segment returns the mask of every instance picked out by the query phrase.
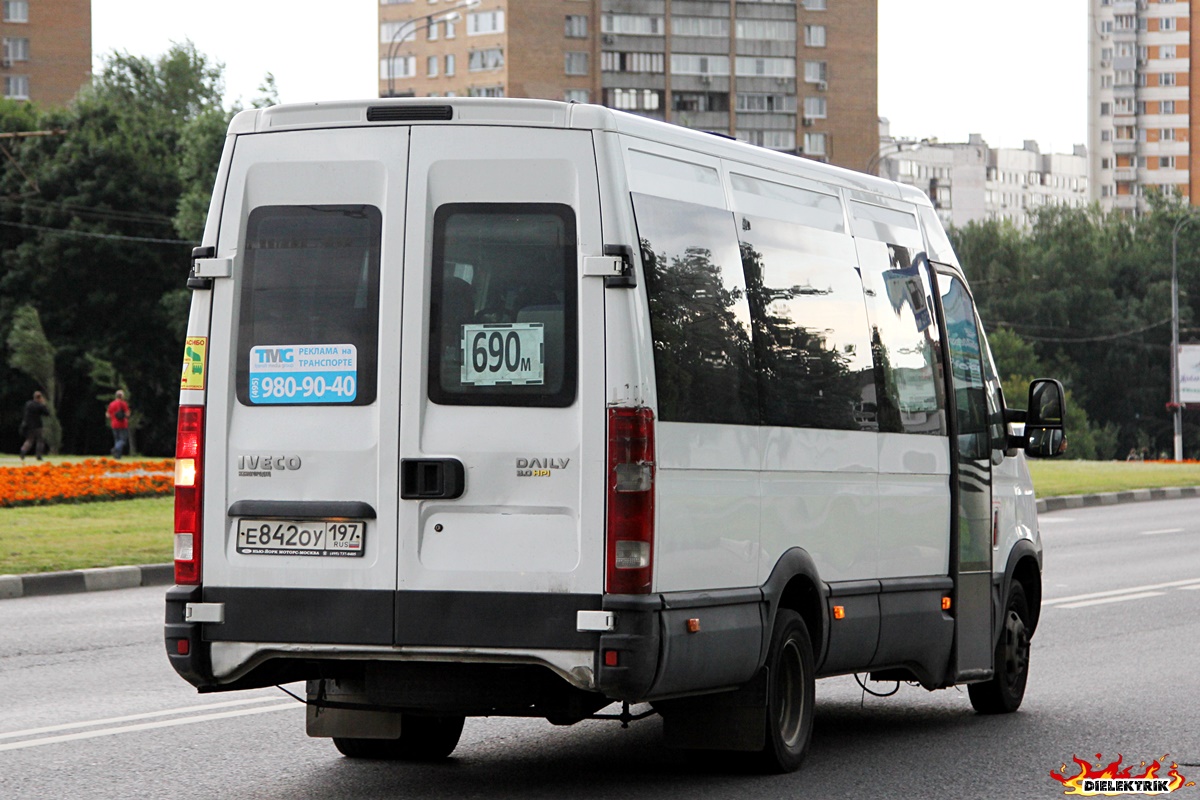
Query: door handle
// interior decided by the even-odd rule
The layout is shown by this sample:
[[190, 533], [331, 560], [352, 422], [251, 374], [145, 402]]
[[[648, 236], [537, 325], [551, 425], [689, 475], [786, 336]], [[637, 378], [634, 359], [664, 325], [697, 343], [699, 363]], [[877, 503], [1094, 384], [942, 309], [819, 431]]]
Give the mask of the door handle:
[[465, 489], [465, 471], [463, 465], [458, 459], [401, 459], [401, 470], [400, 493], [402, 499], [454, 499], [460, 497]]

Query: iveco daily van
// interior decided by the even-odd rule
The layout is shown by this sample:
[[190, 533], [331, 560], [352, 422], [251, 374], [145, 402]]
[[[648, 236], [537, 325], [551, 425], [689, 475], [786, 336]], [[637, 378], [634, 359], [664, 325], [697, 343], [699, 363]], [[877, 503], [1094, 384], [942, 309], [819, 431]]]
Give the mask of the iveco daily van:
[[354, 758], [443, 758], [456, 747], [465, 716], [517, 715], [574, 724], [617, 702], [619, 720], [657, 711], [670, 746], [747, 752], [767, 770], [795, 770], [809, 745], [816, 678], [855, 672], [937, 688], [966, 683], [973, 706], [984, 713], [1013, 711], [1021, 702], [1040, 605], [1041, 545], [1026, 458], [1062, 450], [1062, 386], [1047, 379], [1031, 385], [1029, 413], [1007, 408], [970, 291], [930, 201], [914, 188], [600, 107], [532, 100], [436, 98], [282, 106], [239, 113], [229, 127], [203, 241], [194, 255], [177, 443], [174, 586], [167, 595], [166, 651], [177, 672], [206, 693], [307, 680], [308, 730]]

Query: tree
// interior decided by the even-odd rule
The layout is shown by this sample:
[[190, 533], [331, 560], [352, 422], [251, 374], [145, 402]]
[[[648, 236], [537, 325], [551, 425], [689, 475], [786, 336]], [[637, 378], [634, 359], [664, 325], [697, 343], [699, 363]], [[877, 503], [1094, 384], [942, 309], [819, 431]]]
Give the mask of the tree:
[[10, 351], [9, 365], [32, 379], [35, 385], [43, 391], [51, 414], [45, 424], [44, 437], [52, 453], [57, 453], [61, 440], [61, 429], [55, 411], [58, 398], [55, 365], [56, 350], [46, 337], [37, 310], [33, 306], [25, 305], [17, 309], [13, 316], [13, 324], [7, 339], [7, 344]]

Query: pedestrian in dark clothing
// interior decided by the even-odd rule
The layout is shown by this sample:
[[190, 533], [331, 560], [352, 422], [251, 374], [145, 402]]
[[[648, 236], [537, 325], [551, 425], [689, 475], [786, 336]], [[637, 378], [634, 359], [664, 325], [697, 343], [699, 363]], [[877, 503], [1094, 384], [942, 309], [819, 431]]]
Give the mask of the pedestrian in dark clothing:
[[35, 391], [31, 400], [26, 403], [21, 426], [21, 432], [26, 438], [20, 449], [21, 461], [32, 451], [36, 456], [37, 460], [42, 460], [46, 447], [43, 434], [44, 428], [43, 418], [49, 415], [50, 411], [45, 402], [44, 395], [39, 391]]

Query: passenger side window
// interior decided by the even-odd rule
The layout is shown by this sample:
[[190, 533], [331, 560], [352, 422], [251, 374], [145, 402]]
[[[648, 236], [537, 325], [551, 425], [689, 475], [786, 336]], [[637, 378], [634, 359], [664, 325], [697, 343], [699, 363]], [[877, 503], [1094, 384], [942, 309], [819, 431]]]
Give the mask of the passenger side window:
[[378, 208], [361, 205], [326, 205], [322, 206], [263, 206], [251, 210], [247, 221], [243, 263], [238, 285], [240, 300], [236, 365], [236, 391], [239, 402], [248, 405], [368, 405], [376, 398], [381, 215]]
[[955, 415], [960, 456], [976, 459], [988, 458], [989, 453], [988, 437], [989, 405], [984, 377], [983, 352], [972, 301], [964, 286], [953, 276], [943, 275], [939, 278], [949, 346], [952, 382], [955, 398]]
[[733, 214], [722, 209], [635, 193], [633, 199], [647, 286], [660, 418], [665, 421], [740, 424], [758, 424], [757, 378], [754, 371], [750, 311]]
[[824, 240], [843, 236], [758, 216], [740, 215], [739, 235], [752, 315], [763, 425], [855, 430], [878, 430], [873, 364], [860, 276], [852, 263], [840, 262], [822, 253]]
[[909, 250], [902, 246], [857, 238], [857, 243], [874, 359], [880, 431], [940, 435], [946, 434], [944, 390], [941, 377], [939, 332], [933, 311], [927, 261], [915, 262]]
[[574, 403], [577, 380], [577, 257], [575, 212], [568, 206], [557, 204], [446, 204], [437, 209], [434, 220], [432, 285], [429, 321], [429, 397], [439, 404], [565, 407]]

